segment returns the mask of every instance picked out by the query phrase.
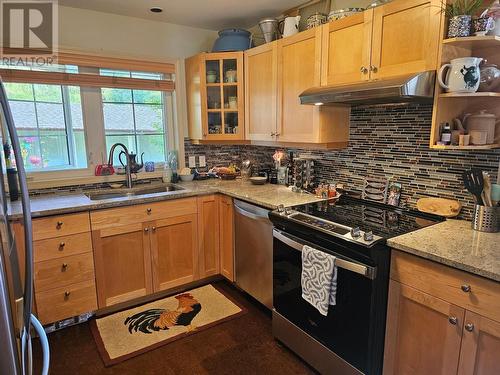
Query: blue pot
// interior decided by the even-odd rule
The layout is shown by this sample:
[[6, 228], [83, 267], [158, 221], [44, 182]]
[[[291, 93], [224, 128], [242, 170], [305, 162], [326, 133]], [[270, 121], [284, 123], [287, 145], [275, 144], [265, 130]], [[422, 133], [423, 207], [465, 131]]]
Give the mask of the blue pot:
[[248, 49], [252, 47], [251, 33], [249, 31], [241, 29], [225, 29], [218, 32], [219, 37], [215, 42], [211, 52], [221, 52], [238, 51], [242, 51]]

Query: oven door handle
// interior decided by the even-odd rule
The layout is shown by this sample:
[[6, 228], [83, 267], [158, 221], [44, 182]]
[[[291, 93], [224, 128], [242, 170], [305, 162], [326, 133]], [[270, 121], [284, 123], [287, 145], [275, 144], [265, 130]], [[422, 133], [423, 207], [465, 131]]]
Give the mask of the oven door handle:
[[[370, 279], [374, 279], [376, 273], [375, 268], [362, 264], [344, 259], [336, 255], [335, 265], [340, 268], [342, 268], [362, 275]], [[273, 237], [294, 249], [301, 252], [304, 245], [287, 236], [280, 231], [273, 229]]]

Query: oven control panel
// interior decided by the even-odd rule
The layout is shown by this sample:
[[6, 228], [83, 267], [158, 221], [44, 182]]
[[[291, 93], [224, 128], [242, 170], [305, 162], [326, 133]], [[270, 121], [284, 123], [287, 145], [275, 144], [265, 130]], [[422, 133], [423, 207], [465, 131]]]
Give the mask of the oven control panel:
[[371, 231], [364, 232], [358, 227], [350, 227], [310, 215], [296, 211], [288, 207], [284, 208], [281, 204], [276, 211], [281, 216], [285, 217], [289, 220], [300, 223], [304, 225], [329, 234], [334, 236], [343, 238], [350, 241], [358, 243], [365, 246], [369, 246], [383, 239], [382, 237], [374, 235]]

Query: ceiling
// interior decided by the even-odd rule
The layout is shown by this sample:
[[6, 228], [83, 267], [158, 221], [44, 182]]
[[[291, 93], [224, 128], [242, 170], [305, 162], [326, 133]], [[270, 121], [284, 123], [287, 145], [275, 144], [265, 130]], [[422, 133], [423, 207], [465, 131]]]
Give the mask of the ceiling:
[[[59, 0], [59, 5], [122, 15], [201, 28], [215, 30], [226, 28], [237, 27], [247, 28], [256, 25], [261, 18], [278, 16], [284, 11], [304, 3], [304, 0], [176, 0]], [[153, 7], [163, 7], [163, 13], [152, 13], [149, 9]]]

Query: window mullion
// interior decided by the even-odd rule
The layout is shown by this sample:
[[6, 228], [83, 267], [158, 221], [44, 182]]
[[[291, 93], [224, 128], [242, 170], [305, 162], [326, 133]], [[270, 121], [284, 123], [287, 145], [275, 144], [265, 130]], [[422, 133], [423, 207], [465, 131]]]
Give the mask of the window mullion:
[[135, 151], [138, 156], [139, 153], [137, 137], [136, 117], [135, 114], [135, 107], [134, 90], [131, 90], [131, 96], [133, 121], [134, 135], [135, 146], [136, 150]]
[[43, 168], [44, 162], [42, 146], [41, 139], [41, 135], [39, 123], [38, 114], [38, 109], [35, 92], [34, 85], [32, 84], [33, 101], [35, 112], [35, 116], [37, 129], [38, 145], [40, 157], [40, 160], [42, 164], [42, 168]]
[[62, 100], [63, 110], [65, 121], [65, 129], [67, 144], [68, 159], [71, 166], [76, 166], [76, 157], [74, 140], [75, 140], [72, 123], [72, 117], [70, 100], [67, 86], [61, 86], [62, 94]]

